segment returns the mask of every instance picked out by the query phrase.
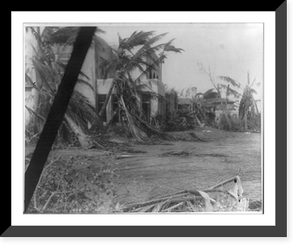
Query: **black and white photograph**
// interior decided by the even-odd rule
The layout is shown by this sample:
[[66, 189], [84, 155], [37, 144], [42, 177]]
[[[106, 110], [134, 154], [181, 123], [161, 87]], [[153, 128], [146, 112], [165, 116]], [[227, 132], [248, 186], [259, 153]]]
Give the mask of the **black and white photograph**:
[[73, 23], [46, 23], [24, 24], [24, 113], [25, 157], [24, 161], [25, 189], [24, 214], [58, 214], [195, 213], [264, 213], [264, 167], [263, 162], [264, 104], [264, 23], [215, 23], [100, 23], [95, 27]]

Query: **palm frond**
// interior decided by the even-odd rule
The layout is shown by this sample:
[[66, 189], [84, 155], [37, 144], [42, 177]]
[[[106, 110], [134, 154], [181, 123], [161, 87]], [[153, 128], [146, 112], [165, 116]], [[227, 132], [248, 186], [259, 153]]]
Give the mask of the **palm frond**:
[[41, 79], [42, 81], [42, 83], [41, 84], [53, 93], [54, 93], [55, 86], [54, 85], [52, 72], [50, 68], [48, 66], [44, 65], [39, 61], [35, 59], [32, 60], [32, 61], [36, 71]]
[[61, 44], [73, 44], [75, 41], [79, 31], [79, 27], [64, 27], [60, 28], [49, 36], [48, 41], [51, 44], [56, 44], [54, 43]]
[[34, 86], [34, 83], [31, 78], [26, 72], [25, 75], [25, 80], [27, 84]]
[[79, 76], [83, 76], [85, 79], [90, 80], [90, 79], [84, 72], [80, 71], [79, 74]]
[[251, 94], [257, 94], [257, 91], [254, 89], [252, 88], [249, 90]]
[[173, 39], [167, 43], [164, 48], [164, 51], [169, 52], [182, 53], [180, 52], [185, 50], [181, 48], [177, 48], [171, 44], [174, 39]]
[[242, 95], [238, 92], [229, 87], [227, 89], [227, 96], [230, 95], [232, 95], [236, 98], [240, 98]]
[[88, 120], [91, 124], [99, 122], [100, 120], [99, 116], [95, 109], [90, 103], [88, 99], [82, 94], [79, 92], [75, 90], [72, 95], [68, 106], [70, 116], [72, 116], [73, 120], [77, 120], [78, 122], [77, 124], [81, 125], [85, 127], [87, 126], [87, 122]]
[[94, 88], [89, 82], [84, 80], [80, 78], [77, 79], [77, 84], [81, 84], [89, 88], [93, 91], [94, 91]]
[[129, 38], [123, 39], [122, 39], [120, 44], [119, 45], [120, 48], [122, 49], [131, 50], [135, 47], [138, 46], [143, 45], [149, 41], [150, 40], [150, 36], [153, 35], [154, 31], [150, 31], [146, 32], [142, 31], [138, 32], [136, 31], [132, 33], [132, 34]]
[[97, 26], [95, 33], [95, 34], [100, 33], [105, 34], [106, 32], [100, 28], [98, 27]]
[[45, 117], [44, 117], [36, 112], [32, 109], [26, 105], [25, 106], [25, 107], [29, 112], [30, 113], [33, 115], [37, 118], [41, 120], [43, 121], [41, 122], [45, 122], [46, 121]]
[[149, 39], [148, 42], [145, 43], [146, 48], [148, 46], [150, 46], [162, 39], [164, 36], [168, 34], [167, 32], [165, 33], [163, 33], [155, 36]]
[[236, 87], [240, 88], [241, 84], [228, 76], [219, 76], [219, 78], [225, 81], [230, 83], [231, 84], [235, 87]]

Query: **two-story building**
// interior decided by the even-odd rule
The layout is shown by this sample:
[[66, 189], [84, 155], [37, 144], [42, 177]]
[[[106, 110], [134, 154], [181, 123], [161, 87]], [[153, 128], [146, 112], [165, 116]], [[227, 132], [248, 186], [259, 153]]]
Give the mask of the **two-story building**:
[[[104, 72], [101, 64], [104, 60], [108, 61], [114, 58], [113, 48], [99, 36], [95, 35], [92, 43], [88, 51], [84, 62], [81, 71], [86, 77], [81, 76], [92, 88], [89, 87], [84, 84], [76, 84], [75, 89], [86, 97], [92, 106], [99, 112], [109, 91], [113, 79], [113, 75], [104, 76]], [[140, 104], [147, 120], [150, 121], [151, 117], [165, 113], [165, 105], [164, 98], [159, 97], [165, 97], [165, 90], [162, 81], [162, 67], [159, 65], [150, 70], [144, 75], [140, 76], [140, 83], [145, 84], [144, 92], [140, 97]], [[34, 55], [34, 49], [30, 49], [36, 45], [35, 36], [28, 30], [25, 35], [26, 43], [26, 48], [25, 55], [26, 59], [24, 68], [32, 70], [31, 77], [34, 73], [34, 69], [32, 67], [31, 59]], [[53, 44], [52, 49], [55, 54], [57, 59], [62, 63], [67, 64], [72, 52], [73, 47], [71, 45]], [[117, 101], [113, 92], [106, 107], [105, 118], [105, 122], [110, 122], [118, 105]], [[26, 97], [25, 104], [30, 106], [34, 110], [38, 97], [38, 93], [33, 90], [32, 86], [26, 86]], [[131, 73], [132, 79], [135, 79], [141, 75], [141, 71], [138, 69]], [[120, 120], [119, 114], [116, 114], [112, 122], [119, 122]], [[30, 114], [26, 112], [26, 125], [29, 124], [30, 118]], [[158, 98], [150, 98], [149, 91], [154, 92]], [[157, 59], [157, 55], [153, 55], [154, 60]]]

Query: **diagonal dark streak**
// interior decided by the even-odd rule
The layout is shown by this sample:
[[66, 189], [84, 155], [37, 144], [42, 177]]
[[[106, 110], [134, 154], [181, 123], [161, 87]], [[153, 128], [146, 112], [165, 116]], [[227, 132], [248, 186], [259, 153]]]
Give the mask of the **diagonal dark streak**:
[[24, 211], [25, 213], [32, 197], [46, 161], [62, 121], [72, 94], [85, 58], [93, 37], [96, 27], [82, 27], [79, 31], [76, 41], [75, 41], [72, 54], [57, 92], [42, 132], [38, 141], [30, 162], [25, 174], [25, 200]]

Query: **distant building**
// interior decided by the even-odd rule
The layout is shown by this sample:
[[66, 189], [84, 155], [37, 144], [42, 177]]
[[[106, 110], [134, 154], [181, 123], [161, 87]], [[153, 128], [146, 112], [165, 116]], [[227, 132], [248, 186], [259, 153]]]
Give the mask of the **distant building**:
[[193, 103], [191, 98], [187, 97], [179, 97], [178, 100], [178, 109], [185, 110], [183, 109], [188, 109], [192, 110], [193, 108], [192, 102]]
[[[238, 110], [235, 106], [236, 101], [227, 99], [226, 101], [226, 98], [212, 98], [208, 99], [202, 99], [201, 101], [201, 105], [206, 111], [210, 112], [214, 112], [216, 120], [218, 120], [223, 112], [223, 111], [225, 107], [226, 112], [232, 115], [233, 117], [238, 118]], [[227, 102], [227, 106], [226, 104]]]

